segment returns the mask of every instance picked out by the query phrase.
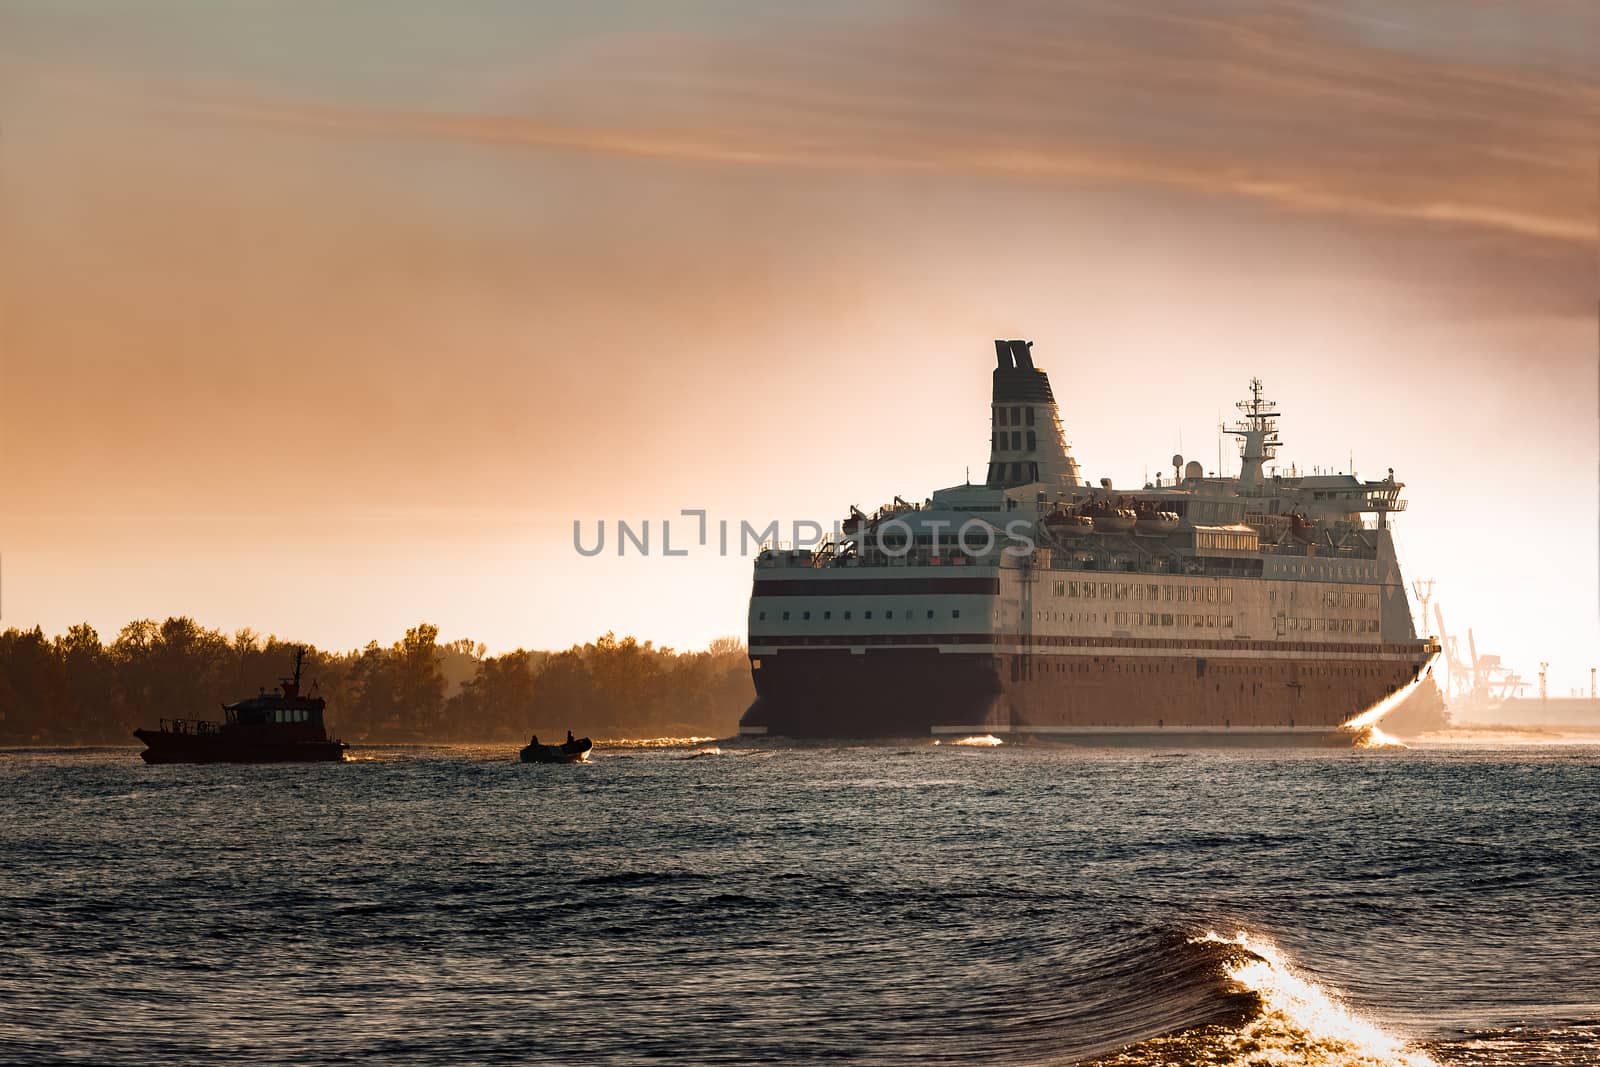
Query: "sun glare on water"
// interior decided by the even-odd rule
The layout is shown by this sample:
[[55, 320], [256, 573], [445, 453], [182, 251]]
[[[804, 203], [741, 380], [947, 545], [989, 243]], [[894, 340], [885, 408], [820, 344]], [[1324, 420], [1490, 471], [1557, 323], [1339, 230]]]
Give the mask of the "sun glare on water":
[[1381, 1067], [1437, 1067], [1436, 1061], [1369, 1022], [1356, 1016], [1333, 994], [1296, 973], [1277, 947], [1264, 939], [1241, 932], [1230, 939], [1210, 931], [1190, 943], [1235, 946], [1241, 951], [1226, 963], [1227, 977], [1261, 998], [1261, 1013], [1229, 1038], [1231, 1063], [1264, 1067]]

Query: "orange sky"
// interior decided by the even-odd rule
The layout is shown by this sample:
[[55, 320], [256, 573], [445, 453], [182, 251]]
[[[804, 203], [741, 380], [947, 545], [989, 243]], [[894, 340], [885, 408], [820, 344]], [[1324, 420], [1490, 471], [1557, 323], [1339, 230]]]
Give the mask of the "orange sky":
[[1596, 203], [1600, 17], [1591, 3], [1390, 2], [1161, 4], [815, 4], [805, 18], [755, 3], [599, 4], [558, 16], [512, 3], [343, 3], [335, 13], [269, 2], [11, 3], [0, 5], [0, 461], [7, 493], [0, 533], [4, 623], [57, 629], [86, 618], [107, 636], [130, 617], [174, 613], [347, 647], [426, 619], [497, 648], [562, 646], [612, 628], [684, 647], [742, 629], [749, 568], [738, 558], [581, 559], [571, 548], [572, 520], [659, 519], [693, 506], [733, 520], [828, 519], [899, 493], [918, 499], [985, 463], [991, 337], [1034, 337], [1085, 473], [1134, 483], [1179, 449], [1215, 466], [1217, 421], [1257, 373], [1285, 408], [1283, 459], [1405, 479], [1412, 508], [1396, 523], [1410, 576], [1435, 578], [1448, 616], [1529, 674], [1550, 659], [1554, 692], [1585, 683], [1597, 653]]

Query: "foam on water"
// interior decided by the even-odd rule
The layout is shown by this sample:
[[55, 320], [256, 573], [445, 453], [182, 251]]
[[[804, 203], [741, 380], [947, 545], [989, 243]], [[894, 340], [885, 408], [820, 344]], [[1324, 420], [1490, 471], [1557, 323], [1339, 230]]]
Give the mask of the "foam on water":
[[1232, 1063], [1271, 1065], [1325, 1064], [1329, 1067], [1437, 1067], [1437, 1062], [1351, 1011], [1335, 993], [1301, 974], [1269, 940], [1243, 932], [1227, 939], [1212, 931], [1198, 938], [1198, 942], [1232, 946], [1240, 950], [1226, 965], [1228, 977], [1256, 995], [1261, 1001], [1259, 1013], [1225, 1042], [1231, 1046]]

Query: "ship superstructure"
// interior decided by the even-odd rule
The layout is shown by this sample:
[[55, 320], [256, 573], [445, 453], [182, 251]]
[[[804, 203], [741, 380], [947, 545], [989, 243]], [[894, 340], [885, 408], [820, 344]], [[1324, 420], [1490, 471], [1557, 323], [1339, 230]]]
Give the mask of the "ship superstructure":
[[900, 500], [869, 515], [853, 509], [838, 534], [813, 549], [766, 547], [755, 562], [748, 633], [756, 700], [740, 723], [744, 735], [843, 737], [986, 733], [1112, 740], [1324, 741], [1350, 718], [1418, 677], [1438, 646], [1417, 636], [1389, 529], [1389, 517], [1406, 507], [1393, 473], [1376, 482], [1344, 474], [1286, 475], [1268, 466], [1279, 444], [1276, 409], [1256, 379], [1233, 432], [1242, 439], [1239, 477], [1207, 476], [1199, 464], [1174, 457], [1174, 473], [1133, 490], [1086, 484], [1068, 446], [1047, 374], [1032, 361], [1031, 341], [998, 340], [993, 378], [989, 460], [985, 482], [942, 488], [918, 506]]

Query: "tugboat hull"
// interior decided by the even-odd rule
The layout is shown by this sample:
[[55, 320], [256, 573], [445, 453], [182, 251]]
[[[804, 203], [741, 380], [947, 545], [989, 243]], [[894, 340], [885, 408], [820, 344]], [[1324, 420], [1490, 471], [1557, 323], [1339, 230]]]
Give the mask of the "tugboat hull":
[[148, 746], [140, 755], [147, 764], [340, 762], [345, 759], [346, 744], [336, 741], [271, 742], [254, 740], [240, 741], [221, 735], [194, 735], [140, 729], [133, 734]]

